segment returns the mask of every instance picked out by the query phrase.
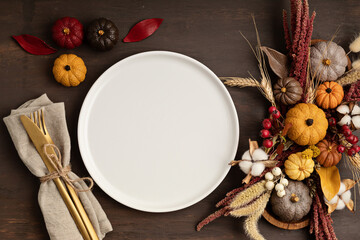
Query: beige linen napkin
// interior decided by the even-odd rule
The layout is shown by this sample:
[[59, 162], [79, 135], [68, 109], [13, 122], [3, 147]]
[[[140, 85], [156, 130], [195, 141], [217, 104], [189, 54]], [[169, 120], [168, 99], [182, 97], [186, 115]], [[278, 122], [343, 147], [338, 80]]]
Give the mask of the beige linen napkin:
[[[25, 103], [16, 110], [12, 110], [10, 115], [4, 118], [4, 120], [15, 146], [21, 159], [28, 168], [35, 176], [40, 177], [46, 175], [48, 171], [41, 158], [27, 134], [20, 120], [20, 115], [29, 114], [41, 108], [44, 109], [45, 120], [49, 133], [55, 144], [60, 149], [62, 156], [63, 166], [67, 166], [70, 161], [70, 137], [68, 132], [66, 123], [64, 103], [52, 103], [45, 94], [38, 98]], [[83, 239], [79, 231], [53, 181], [48, 181], [41, 184], [38, 196], [38, 201], [43, 214], [46, 225], [51, 240], [78, 240]], [[85, 209], [100, 239], [104, 238], [106, 233], [112, 231], [112, 227], [105, 213], [97, 200], [91, 191], [78, 193]], [[87, 189], [87, 185], [83, 181], [73, 184], [80, 189]], [[79, 178], [72, 171], [67, 175], [72, 179]]]

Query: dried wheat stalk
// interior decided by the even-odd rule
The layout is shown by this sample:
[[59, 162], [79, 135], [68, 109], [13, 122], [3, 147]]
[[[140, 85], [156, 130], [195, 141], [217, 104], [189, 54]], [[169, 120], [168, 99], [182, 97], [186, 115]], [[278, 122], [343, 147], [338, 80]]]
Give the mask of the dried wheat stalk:
[[231, 87], [238, 87], [242, 88], [243, 87], [260, 87], [260, 83], [256, 80], [251, 78], [230, 77], [220, 77], [221, 80], [224, 81], [224, 84]]
[[261, 78], [261, 82], [257, 81], [250, 73], [251, 78], [224, 77], [219, 78], [224, 81], [224, 84], [229, 86], [246, 87], [248, 86], [253, 87], [257, 87], [267, 100], [274, 106], [276, 106], [274, 95], [273, 93], [271, 80], [267, 70], [265, 61], [264, 54], [261, 49], [261, 44], [259, 35], [258, 30], [256, 24], [254, 14], [252, 17], [256, 33], [257, 40], [257, 44], [254, 48], [245, 36], [240, 32], [240, 33], [246, 41], [250, 47], [254, 54], [258, 62], [258, 66], [260, 71]]

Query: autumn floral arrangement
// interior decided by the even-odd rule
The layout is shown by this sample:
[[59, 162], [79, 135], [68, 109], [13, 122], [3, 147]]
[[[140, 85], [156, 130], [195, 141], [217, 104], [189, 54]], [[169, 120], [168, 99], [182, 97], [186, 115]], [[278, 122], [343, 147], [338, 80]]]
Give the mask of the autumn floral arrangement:
[[[246, 175], [243, 181], [244, 185], [229, 192], [215, 207], [221, 208], [206, 218], [197, 225], [198, 232], [206, 225], [221, 216], [246, 217], [244, 227], [249, 238], [258, 240], [264, 239], [257, 227], [258, 220], [262, 216], [275, 226], [286, 229], [297, 229], [309, 226], [309, 232], [317, 239], [337, 239], [332, 224], [331, 213], [336, 210], [348, 209], [354, 212], [354, 204], [351, 191], [358, 182], [360, 171], [360, 148], [357, 137], [352, 133], [360, 128], [360, 108], [357, 103], [360, 98], [360, 60], [350, 61], [349, 54], [360, 52], [360, 36], [349, 45], [348, 53], [331, 39], [327, 40], [311, 40], [315, 13], [310, 14], [307, 0], [291, 0], [290, 28], [288, 22], [287, 12], [283, 10], [283, 25], [287, 54], [283, 54], [273, 49], [261, 45], [259, 34], [253, 17], [257, 38], [257, 44], [254, 48], [246, 39], [257, 59], [261, 77], [260, 82], [254, 78], [225, 77], [221, 78], [228, 87], [257, 87], [271, 104], [269, 111], [269, 117], [263, 120], [260, 134], [263, 139], [262, 147], [255, 141], [249, 140], [249, 149], [242, 156], [241, 160], [230, 161], [231, 166], [238, 165]], [[341, 161], [345, 161], [352, 173], [354, 179], [342, 179], [336, 165]], [[272, 83], [266, 65], [266, 56], [269, 66], [278, 78]]]

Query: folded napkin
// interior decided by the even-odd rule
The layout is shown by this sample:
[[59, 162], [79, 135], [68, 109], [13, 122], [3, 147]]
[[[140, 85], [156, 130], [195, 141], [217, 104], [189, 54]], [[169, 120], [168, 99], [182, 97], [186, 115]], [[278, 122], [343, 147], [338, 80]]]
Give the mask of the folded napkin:
[[[30, 171], [36, 176], [40, 178], [47, 174], [48, 171], [44, 163], [27, 134], [20, 120], [20, 116], [25, 114], [29, 116], [30, 113], [42, 108], [44, 109], [45, 120], [48, 131], [54, 143], [60, 150], [62, 157], [63, 166], [67, 166], [70, 162], [70, 137], [68, 132], [66, 123], [64, 103], [52, 103], [45, 94], [38, 98], [27, 102], [22, 105], [16, 110], [12, 110], [10, 116], [3, 118], [16, 148], [21, 159]], [[38, 200], [46, 225], [51, 240], [78, 240], [83, 239], [60, 194], [56, 186], [52, 180], [41, 183], [38, 195]], [[112, 227], [105, 213], [97, 200], [90, 190], [85, 192], [79, 192], [78, 194], [99, 238], [104, 238], [106, 233], [112, 231]], [[75, 187], [79, 189], [88, 189], [87, 185], [82, 181], [74, 182]], [[69, 179], [76, 179], [79, 177], [72, 172], [68, 172]]]

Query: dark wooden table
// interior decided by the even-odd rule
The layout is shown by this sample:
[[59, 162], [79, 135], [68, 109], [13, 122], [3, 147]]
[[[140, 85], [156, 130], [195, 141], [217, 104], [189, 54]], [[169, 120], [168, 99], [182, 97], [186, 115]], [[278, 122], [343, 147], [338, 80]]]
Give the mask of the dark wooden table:
[[[284, 44], [281, 17], [282, 9], [290, 7], [287, 0], [228, 0], [224, 1], [194, 0], [180, 1], [158, 0], [151, 1], [135, 0], [90, 1], [10, 0], [0, 2], [0, 116], [6, 117], [12, 108], [16, 108], [24, 102], [45, 93], [55, 102], [65, 102], [68, 126], [72, 141], [72, 163], [74, 171], [83, 176], [88, 175], [81, 158], [77, 142], [77, 122], [80, 109], [87, 92], [102, 72], [118, 61], [136, 53], [152, 50], [167, 50], [183, 53], [204, 63], [219, 76], [247, 76], [249, 71], [257, 77], [258, 72], [254, 56], [239, 33], [240, 29], [254, 44], [255, 36], [250, 14], [254, 12], [263, 44], [284, 52]], [[180, 211], [159, 214], [145, 213], [128, 208], [108, 197], [99, 187], [95, 186], [94, 193], [102, 205], [113, 225], [114, 231], [108, 234], [107, 239], [245, 239], [241, 219], [226, 217], [217, 220], [200, 232], [195, 232], [195, 225], [203, 218], [215, 210], [214, 204], [224, 196], [227, 191], [239, 186], [244, 176], [238, 168], [233, 168], [220, 186], [211, 194], [199, 203]], [[0, 124], [0, 239], [49, 239], [37, 200], [39, 181], [26, 168], [19, 158], [4, 124]], [[157, 17], [164, 18], [162, 26], [152, 37], [141, 42], [124, 44], [120, 42], [111, 52], [95, 52], [86, 44], [72, 50], [61, 49], [58, 53], [47, 56], [35, 56], [26, 53], [11, 39], [10, 35], [29, 34], [37, 36], [54, 46], [51, 36], [51, 26], [56, 19], [64, 16], [72, 16], [78, 18], [85, 26], [93, 19], [99, 17], [107, 17], [116, 23], [120, 31], [120, 36], [124, 37], [131, 26], [138, 21], [147, 18]], [[340, 25], [338, 37], [334, 40], [347, 49], [347, 45], [360, 29], [360, 2], [356, 0], [339, 1], [335, 0], [321, 1], [312, 0], [310, 8], [317, 11], [313, 38], [329, 39]], [[238, 156], [246, 149], [248, 138], [258, 138], [258, 133], [261, 128], [261, 121], [265, 116], [268, 104], [256, 89], [229, 89], [237, 109], [240, 121], [241, 135]], [[85, 82], [75, 88], [66, 88], [58, 84], [53, 78], [51, 71], [54, 59], [61, 53], [73, 53], [82, 57], [89, 69]], [[344, 210], [334, 212], [333, 217], [336, 231], [339, 239], [358, 239], [358, 232], [360, 216]], [[259, 225], [260, 230], [267, 239], [285, 238], [290, 239], [309, 239], [307, 229], [295, 231], [288, 231], [277, 229], [261, 218]], [[350, 177], [349, 171], [340, 163], [342, 177]]]

